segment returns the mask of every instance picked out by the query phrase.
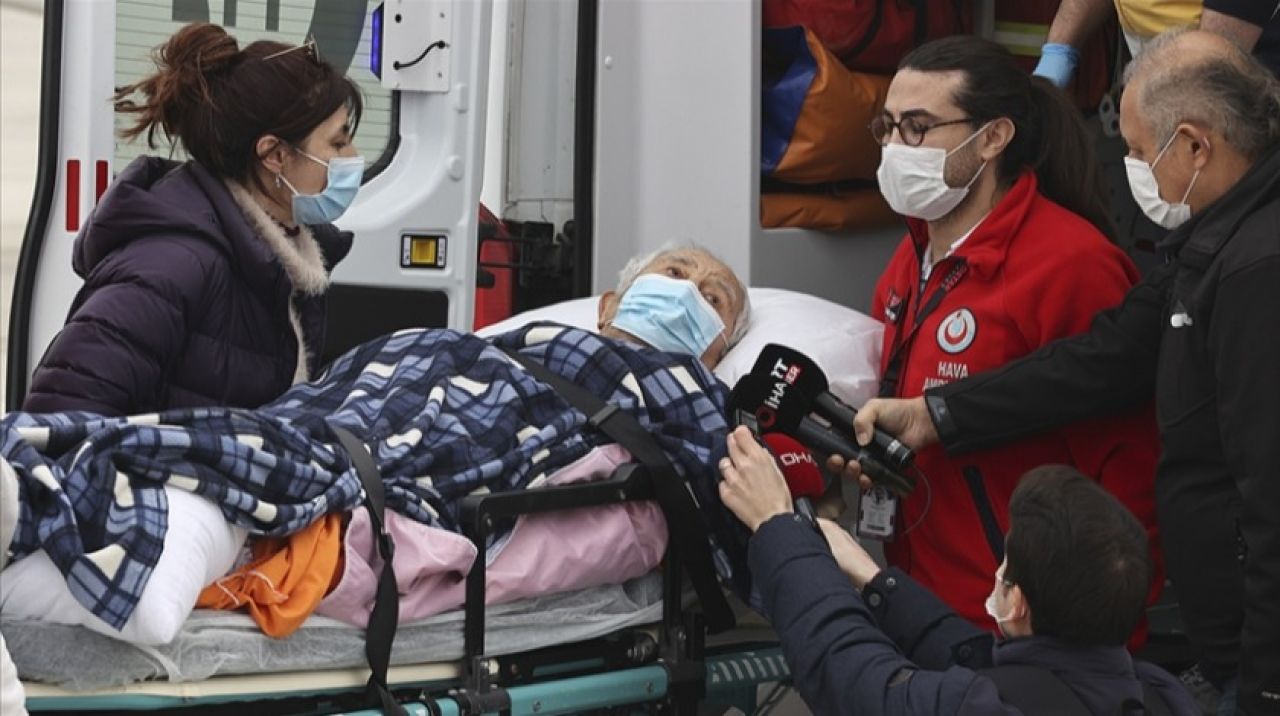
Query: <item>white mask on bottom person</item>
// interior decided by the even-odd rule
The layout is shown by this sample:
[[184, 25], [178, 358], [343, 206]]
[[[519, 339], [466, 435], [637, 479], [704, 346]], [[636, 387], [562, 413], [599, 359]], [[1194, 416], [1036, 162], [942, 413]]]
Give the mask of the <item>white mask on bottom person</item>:
[[935, 147], [909, 146], [899, 143], [889, 143], [882, 148], [882, 159], [876, 174], [880, 190], [890, 207], [898, 214], [927, 221], [934, 221], [948, 214], [962, 201], [985, 168], [987, 161], [983, 163], [968, 183], [961, 187], [950, 187], [945, 180], [946, 159], [952, 154], [968, 144], [991, 124], [987, 123], [970, 135], [966, 140], [950, 151]]
[[1003, 583], [1003, 575], [998, 573], [995, 578], [995, 583], [992, 591], [985, 601], [984, 606], [987, 613], [997, 624], [1000, 629], [1002, 634], [1004, 634], [1004, 624], [1013, 618], [1010, 616], [1001, 616], [998, 612], [997, 594], [1000, 589], [1009, 587]]

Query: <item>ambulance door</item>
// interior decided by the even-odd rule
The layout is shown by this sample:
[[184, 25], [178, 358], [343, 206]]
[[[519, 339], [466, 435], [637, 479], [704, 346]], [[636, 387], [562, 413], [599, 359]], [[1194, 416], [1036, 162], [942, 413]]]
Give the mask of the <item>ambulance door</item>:
[[[411, 326], [471, 327], [476, 279], [476, 225], [482, 169], [491, 3], [487, 0], [50, 0], [45, 3], [37, 184], [12, 289], [6, 384], [6, 409], [20, 407], [33, 368], [61, 326], [81, 281], [71, 270], [72, 242], [115, 175], [137, 156], [150, 150], [141, 142], [127, 144], [114, 136], [119, 125], [108, 101], [115, 87], [131, 83], [151, 72], [150, 52], [186, 23], [204, 21], [221, 24], [244, 45], [261, 38], [297, 44], [314, 36], [321, 56], [358, 82], [364, 93], [365, 111], [355, 143], [368, 162], [363, 188], [355, 203], [338, 224], [356, 234], [352, 252], [333, 274], [327, 358], [363, 340], [388, 331]], [[154, 153], [182, 157], [165, 145]]]

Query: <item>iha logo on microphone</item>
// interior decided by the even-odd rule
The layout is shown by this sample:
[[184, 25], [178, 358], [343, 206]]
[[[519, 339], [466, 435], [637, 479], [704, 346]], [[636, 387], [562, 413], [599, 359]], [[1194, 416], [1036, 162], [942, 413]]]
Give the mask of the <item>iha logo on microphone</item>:
[[781, 409], [782, 402], [786, 397], [788, 387], [795, 386], [796, 379], [800, 377], [800, 365], [788, 365], [786, 361], [779, 359], [773, 365], [773, 369], [769, 371], [769, 378], [773, 378], [773, 385], [769, 390], [769, 395], [764, 396], [764, 404], [755, 410], [755, 419], [759, 420], [760, 428], [772, 428], [778, 419], [777, 411]]
[[783, 381], [789, 385], [794, 385], [802, 371], [800, 365], [789, 365], [781, 359], [778, 359], [771, 373], [772, 376]]
[[757, 409], [756, 416], [761, 428], [771, 428], [776, 422], [777, 417], [776, 413], [785, 397], [787, 388], [795, 384], [802, 371], [800, 365], [790, 365], [779, 358], [770, 372], [773, 383], [761, 407]]

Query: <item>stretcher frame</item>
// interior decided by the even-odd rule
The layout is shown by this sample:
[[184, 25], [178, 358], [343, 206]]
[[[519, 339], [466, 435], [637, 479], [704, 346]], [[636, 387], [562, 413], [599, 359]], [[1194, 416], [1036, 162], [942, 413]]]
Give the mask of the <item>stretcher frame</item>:
[[[502, 656], [485, 655], [485, 544], [499, 522], [522, 515], [654, 499], [655, 491], [647, 467], [628, 462], [603, 481], [467, 497], [461, 502], [462, 533], [478, 546], [477, 558], [467, 579], [464, 613], [464, 657], [457, 662], [391, 666], [386, 681], [396, 698], [411, 714], [463, 716], [488, 713], [542, 715], [618, 710], [695, 715], [701, 703], [723, 704], [751, 713], [756, 707], [758, 688], [765, 683], [790, 681], [790, 673], [775, 640], [767, 636], [753, 641], [708, 649], [706, 622], [700, 606], [686, 607], [681, 547], [670, 540], [663, 564], [663, 620], [655, 625], [628, 628], [605, 637]], [[367, 705], [367, 667], [318, 672], [286, 672], [240, 676], [216, 676], [200, 683], [145, 682], [103, 691], [80, 693], [42, 684], [24, 684], [31, 712], [160, 711], [188, 714], [223, 713], [338, 713], [371, 716], [382, 712]]]

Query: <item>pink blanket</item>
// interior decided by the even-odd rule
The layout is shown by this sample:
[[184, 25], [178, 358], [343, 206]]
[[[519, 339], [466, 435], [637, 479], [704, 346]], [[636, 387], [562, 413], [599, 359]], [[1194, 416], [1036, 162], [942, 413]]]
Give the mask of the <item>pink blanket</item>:
[[[520, 517], [505, 544], [491, 550], [487, 567], [486, 603], [497, 604], [525, 597], [615, 583], [640, 576], [657, 566], [666, 548], [667, 532], [664, 516], [654, 503], [642, 502], [556, 512]], [[396, 544], [394, 565], [400, 600], [401, 624], [462, 606], [465, 598], [465, 579], [476, 554], [475, 546], [462, 535], [430, 527], [389, 511], [386, 526]], [[316, 609], [319, 614], [364, 627], [372, 609], [378, 572], [381, 566], [366, 510], [354, 511], [344, 542], [344, 566], [340, 581]], [[547, 486], [606, 479], [618, 465], [631, 461], [629, 453], [618, 445], [605, 445], [548, 477]]]

